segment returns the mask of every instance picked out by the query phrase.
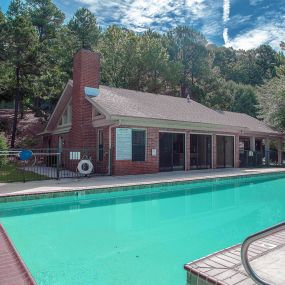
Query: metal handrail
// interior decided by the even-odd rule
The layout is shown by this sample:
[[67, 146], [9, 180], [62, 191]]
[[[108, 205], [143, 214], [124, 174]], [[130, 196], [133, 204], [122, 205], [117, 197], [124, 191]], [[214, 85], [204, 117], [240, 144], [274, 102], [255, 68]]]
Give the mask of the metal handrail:
[[285, 222], [283, 222], [259, 232], [252, 235], [246, 238], [243, 243], [241, 249], [241, 257], [242, 263], [246, 271], [252, 280], [254, 280], [257, 284], [264, 285], [272, 285], [272, 284], [260, 278], [254, 271], [250, 265], [248, 257], [248, 250], [251, 244], [252, 243], [262, 238], [264, 238], [270, 235], [280, 231], [285, 228]]

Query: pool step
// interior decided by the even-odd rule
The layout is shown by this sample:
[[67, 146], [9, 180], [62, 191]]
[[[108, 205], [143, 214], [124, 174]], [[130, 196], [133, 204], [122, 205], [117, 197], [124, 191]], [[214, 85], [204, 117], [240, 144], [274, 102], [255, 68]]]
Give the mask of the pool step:
[[36, 285], [35, 281], [19, 255], [16, 250], [2, 225], [0, 223], [0, 285]]
[[[187, 285], [210, 285], [214, 284], [219, 285], [251, 285], [256, 284], [246, 273], [242, 264], [240, 255], [241, 245], [235, 245], [235, 246], [228, 248], [187, 264], [184, 267], [187, 272]], [[253, 243], [248, 252], [251, 265], [255, 270], [258, 275], [262, 276], [271, 283], [277, 285], [285, 285], [285, 276], [284, 272], [285, 264], [285, 230], [283, 230], [259, 240]]]

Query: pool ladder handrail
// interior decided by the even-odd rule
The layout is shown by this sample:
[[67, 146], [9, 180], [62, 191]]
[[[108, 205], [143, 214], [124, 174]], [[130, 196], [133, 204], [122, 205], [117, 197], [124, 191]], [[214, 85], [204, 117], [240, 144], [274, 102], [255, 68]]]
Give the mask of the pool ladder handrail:
[[249, 262], [248, 254], [248, 250], [251, 244], [256, 241], [263, 238], [280, 231], [284, 229], [285, 231], [285, 222], [276, 225], [268, 228], [262, 231], [256, 233], [246, 238], [242, 244], [241, 249], [241, 259], [243, 266], [245, 269], [250, 278], [258, 284], [263, 285], [274, 285], [262, 279], [255, 273], [251, 266]]

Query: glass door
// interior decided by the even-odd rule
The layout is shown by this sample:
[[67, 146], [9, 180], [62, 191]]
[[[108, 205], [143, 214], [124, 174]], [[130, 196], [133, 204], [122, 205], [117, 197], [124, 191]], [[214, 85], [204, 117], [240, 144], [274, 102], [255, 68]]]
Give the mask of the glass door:
[[209, 135], [190, 134], [190, 165], [191, 169], [206, 169], [211, 168], [212, 160], [212, 137]]
[[185, 166], [185, 136], [184, 134], [176, 133], [162, 133], [161, 131], [159, 139], [159, 163], [160, 171], [162, 171], [183, 170]]
[[174, 133], [173, 136], [173, 170], [184, 170], [185, 164], [185, 152], [184, 147], [185, 136], [184, 134]]
[[173, 166], [173, 138], [172, 133], [160, 133], [159, 136], [159, 161], [160, 171], [171, 171]]
[[234, 167], [234, 137], [232, 136], [217, 136], [217, 149], [216, 153], [217, 157], [217, 167], [220, 168], [225, 168]]

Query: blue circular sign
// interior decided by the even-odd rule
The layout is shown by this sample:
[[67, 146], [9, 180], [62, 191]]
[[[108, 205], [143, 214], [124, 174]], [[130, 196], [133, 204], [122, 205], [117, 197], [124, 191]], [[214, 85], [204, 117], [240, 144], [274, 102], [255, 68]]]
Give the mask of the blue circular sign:
[[19, 155], [19, 159], [22, 160], [27, 160], [31, 158], [33, 154], [34, 153], [30, 150], [24, 150], [20, 152]]

